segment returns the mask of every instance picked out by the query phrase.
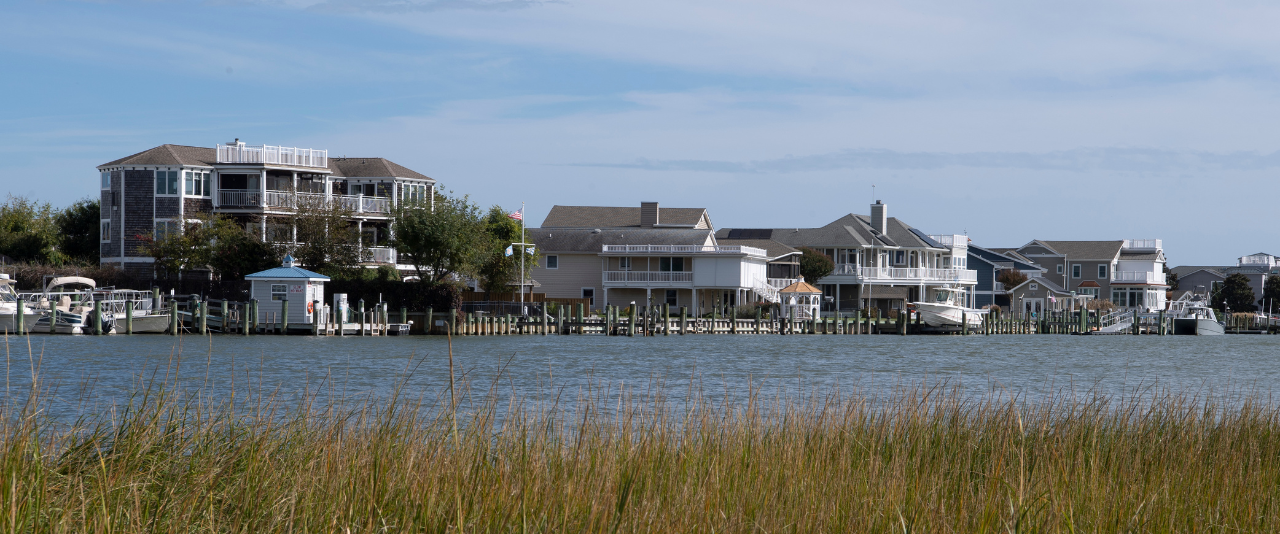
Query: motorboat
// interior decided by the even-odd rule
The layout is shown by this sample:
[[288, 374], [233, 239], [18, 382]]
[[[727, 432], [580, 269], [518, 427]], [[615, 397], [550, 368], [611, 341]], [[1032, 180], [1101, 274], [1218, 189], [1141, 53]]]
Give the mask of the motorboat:
[[[33, 308], [42, 312], [40, 318], [35, 322], [30, 332], [37, 333], [81, 334], [93, 332], [94, 295], [97, 283], [90, 278], [72, 276], [68, 277], [54, 277], [47, 282], [43, 292], [33, 295]], [[102, 314], [102, 325], [103, 333], [111, 333], [114, 327], [114, 316], [104, 310]], [[52, 323], [53, 332], [49, 332]]]
[[[19, 296], [14, 288], [15, 281], [7, 274], [0, 274], [0, 332], [7, 333], [19, 333], [17, 327], [17, 316]], [[23, 310], [23, 330], [30, 331], [43, 312], [24, 303]]]
[[131, 326], [132, 333], [164, 333], [169, 331], [171, 316], [155, 309], [155, 302], [150, 292], [137, 290], [119, 289], [113, 289], [106, 291], [100, 291], [95, 295], [102, 303], [104, 317], [109, 316], [115, 325], [117, 332], [124, 332], [127, 321]]
[[1224, 325], [1219, 322], [1215, 312], [1209, 305], [1207, 295], [1194, 295], [1190, 291], [1177, 300], [1170, 303], [1170, 312], [1173, 317], [1173, 335], [1223, 335], [1225, 331]]
[[916, 302], [912, 303], [923, 321], [929, 326], [940, 327], [960, 327], [964, 321], [972, 328], [980, 327], [984, 316], [989, 310], [967, 308], [962, 305], [964, 290], [956, 287], [939, 287], [934, 289], [936, 299], [932, 302]]

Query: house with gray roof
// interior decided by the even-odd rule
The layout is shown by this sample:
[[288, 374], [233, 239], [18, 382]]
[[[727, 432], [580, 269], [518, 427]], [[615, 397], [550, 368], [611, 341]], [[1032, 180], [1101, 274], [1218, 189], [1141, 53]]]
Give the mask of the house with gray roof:
[[1165, 309], [1168, 287], [1164, 270], [1166, 260], [1160, 239], [1138, 239], [1091, 241], [1061, 241], [1036, 239], [1015, 250], [1021, 256], [1029, 259], [1044, 270], [1042, 277], [1076, 295], [1094, 299], [1108, 299], [1119, 308], [1153, 310]]
[[643, 202], [640, 207], [554, 206], [540, 227], [527, 230], [527, 239], [536, 246], [542, 260], [532, 271], [546, 296], [554, 298], [587, 298], [593, 309], [602, 309], [606, 305], [627, 306], [631, 304], [686, 306], [696, 315], [752, 302], [777, 302], [778, 288], [768, 285], [769, 262], [782, 262], [799, 252], [784, 245], [758, 242], [719, 241], [704, 208], [662, 208], [655, 202]]
[[808, 247], [828, 256], [836, 264], [832, 274], [813, 282], [830, 302], [824, 305], [824, 312], [841, 312], [876, 307], [886, 311], [892, 308], [902, 309], [909, 302], [933, 298], [936, 288], [943, 286], [958, 287], [966, 291], [966, 302], [972, 304], [972, 289], [976, 283], [976, 273], [968, 268], [968, 238], [962, 235], [929, 235], [887, 214], [888, 206], [877, 200], [870, 208], [870, 215], [849, 214], [819, 228], [791, 228], [720, 230], [727, 236], [735, 235], [774, 241], [796, 249]]
[[1223, 271], [1226, 276], [1237, 274], [1245, 276], [1249, 281], [1249, 285], [1258, 301], [1259, 308], [1264, 310], [1271, 304], [1262, 301], [1262, 297], [1266, 279], [1272, 275], [1280, 275], [1280, 257], [1269, 253], [1261, 252], [1239, 257], [1235, 266], [1226, 267]]
[[1003, 309], [1011, 309], [1011, 303], [1017, 302], [1011, 293], [1011, 289], [998, 281], [1002, 271], [1011, 270], [1021, 272], [1029, 278], [1040, 277], [1044, 270], [1015, 252], [1007, 250], [1003, 253], [970, 244], [968, 248], [968, 266], [977, 273], [977, 282], [974, 288], [974, 306], [980, 308], [995, 304]]
[[[1176, 287], [1170, 290], [1170, 299], [1175, 300], [1180, 298], [1186, 293], [1190, 292], [1194, 294], [1214, 294], [1220, 289], [1227, 275], [1226, 271], [1231, 267], [1225, 266], [1178, 266], [1170, 268], [1170, 272], [1176, 278]], [[1171, 287], [1174, 281], [1170, 281]]]
[[147, 237], [167, 235], [197, 220], [197, 213], [226, 214], [247, 225], [254, 225], [265, 239], [278, 242], [296, 242], [296, 231], [288, 222], [300, 207], [339, 205], [349, 210], [361, 234], [361, 245], [374, 262], [397, 265], [395, 251], [385, 245], [389, 240], [391, 208], [403, 202], [421, 202], [430, 209], [434, 196], [436, 180], [383, 158], [329, 157], [328, 151], [267, 145], [249, 145], [238, 140], [211, 148], [165, 144], [97, 166], [101, 181], [100, 263], [116, 264], [127, 271], [143, 275], [152, 273], [152, 260], [143, 249]]

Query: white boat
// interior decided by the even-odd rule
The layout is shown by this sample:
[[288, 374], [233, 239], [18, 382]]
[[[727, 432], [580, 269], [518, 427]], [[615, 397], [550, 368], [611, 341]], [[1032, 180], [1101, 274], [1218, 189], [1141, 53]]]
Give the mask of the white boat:
[[1219, 322], [1214, 311], [1208, 304], [1207, 296], [1193, 294], [1189, 291], [1176, 301], [1170, 303], [1170, 312], [1173, 316], [1173, 335], [1223, 335], [1225, 331], [1224, 325]]
[[[6, 274], [0, 274], [0, 333], [19, 333], [17, 327], [17, 313], [19, 296], [14, 289], [14, 281]], [[41, 316], [42, 312], [24, 303], [23, 324], [23, 329], [29, 332], [32, 327]]]
[[[41, 293], [28, 295], [28, 299], [32, 301], [33, 308], [41, 312], [41, 316], [31, 329], [31, 333], [50, 333], [50, 323], [53, 322], [54, 333], [65, 334], [80, 334], [93, 333], [93, 306], [96, 283], [92, 278], [73, 277], [55, 277], [49, 280]], [[110, 333], [114, 325], [114, 317], [104, 311], [102, 319], [103, 333]]]
[[[158, 313], [154, 308], [154, 300], [150, 293], [145, 291], [121, 289], [115, 289], [104, 292], [99, 292], [98, 298], [102, 303], [104, 317], [110, 316], [114, 324], [117, 333], [124, 333], [126, 328], [126, 322], [131, 323], [133, 333], [164, 333], [168, 331], [171, 320], [170, 314]], [[126, 312], [126, 308], [131, 308], [131, 313]]]
[[912, 302], [921, 318], [927, 325], [937, 327], [958, 327], [962, 325], [962, 321], [967, 322], [969, 327], [974, 328], [982, 326], [982, 317], [989, 311], [980, 309], [967, 308], [957, 303], [963, 302], [963, 289], [951, 287], [940, 287], [935, 289], [935, 302]]

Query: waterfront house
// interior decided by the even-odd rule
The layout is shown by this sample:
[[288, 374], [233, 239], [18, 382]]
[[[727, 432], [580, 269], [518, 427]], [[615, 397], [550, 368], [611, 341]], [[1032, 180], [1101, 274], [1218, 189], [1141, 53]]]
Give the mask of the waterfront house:
[[888, 214], [888, 206], [877, 200], [870, 208], [870, 216], [849, 214], [819, 228], [721, 229], [721, 236], [747, 235], [755, 239], [768, 239], [796, 249], [807, 246], [831, 258], [836, 266], [831, 274], [813, 282], [832, 303], [823, 305], [824, 312], [849, 312], [876, 306], [885, 314], [891, 309], [902, 309], [911, 301], [934, 298], [933, 289], [944, 286], [958, 287], [966, 291], [966, 305], [972, 305], [973, 289], [976, 283], [976, 273], [968, 268], [968, 238], [962, 235], [929, 235]]
[[1194, 294], [1212, 294], [1217, 292], [1225, 281], [1227, 266], [1179, 266], [1170, 268], [1171, 273], [1176, 276], [1177, 288], [1170, 291], [1170, 299], [1175, 300], [1180, 299], [1185, 293], [1190, 292]]
[[777, 288], [767, 281], [769, 263], [796, 252], [790, 249], [778, 249], [773, 257], [767, 249], [739, 244], [725, 245], [718, 243], [706, 210], [701, 208], [662, 208], [655, 202], [644, 202], [638, 207], [554, 206], [540, 227], [527, 230], [527, 239], [536, 245], [541, 260], [532, 273], [548, 298], [586, 298], [594, 310], [605, 306], [656, 305], [687, 306], [697, 316], [715, 307], [726, 309], [746, 302], [778, 302]]
[[1016, 249], [1017, 253], [1031, 260], [1046, 272], [1042, 276], [1068, 291], [1094, 299], [1108, 299], [1120, 308], [1151, 310], [1164, 309], [1168, 290], [1164, 268], [1166, 261], [1160, 239], [1130, 239], [1109, 241], [1064, 241], [1034, 240]]
[[268, 145], [248, 145], [238, 140], [210, 148], [166, 144], [100, 165], [102, 217], [100, 223], [100, 263], [115, 264], [136, 275], [152, 275], [152, 258], [143, 250], [144, 236], [162, 236], [179, 230], [183, 225], [197, 222], [196, 213], [226, 214], [259, 232], [267, 241], [296, 242], [296, 230], [284, 221], [300, 207], [339, 205], [349, 209], [361, 236], [361, 247], [367, 249], [374, 262], [397, 265], [395, 251], [385, 245], [390, 240], [390, 217], [393, 206], [405, 201], [421, 201], [430, 204], [434, 198], [435, 180], [383, 158], [330, 157], [327, 150], [294, 148]]
[[1267, 303], [1261, 302], [1266, 278], [1271, 275], [1280, 275], [1280, 257], [1262, 252], [1254, 254], [1238, 257], [1236, 266], [1224, 268], [1224, 273], [1227, 277], [1236, 274], [1244, 275], [1249, 281], [1249, 285], [1258, 301], [1259, 309], [1264, 309]]
[[997, 280], [1003, 270], [1016, 270], [1031, 278], [1041, 277], [1046, 271], [1014, 251], [999, 252], [970, 244], [968, 248], [968, 267], [975, 272], [977, 277], [973, 300], [975, 307], [980, 308], [994, 304], [1004, 309], [1012, 309], [1010, 294], [1011, 288], [1006, 288], [1004, 284]]
[[1008, 304], [1000, 307], [1020, 317], [1040, 317], [1043, 312], [1050, 310], [1062, 310], [1079, 309], [1072, 304], [1073, 296], [1066, 290], [1049, 279], [1041, 277], [1030, 277], [1022, 283], [1006, 290]]

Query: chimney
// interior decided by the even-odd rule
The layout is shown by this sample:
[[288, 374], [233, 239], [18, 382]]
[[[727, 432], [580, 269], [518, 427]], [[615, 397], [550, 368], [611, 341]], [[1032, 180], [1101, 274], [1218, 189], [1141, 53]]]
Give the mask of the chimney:
[[640, 226], [646, 228], [651, 228], [659, 224], [660, 224], [659, 213], [659, 206], [657, 202], [641, 202], [641, 217]]
[[871, 227], [882, 234], [886, 233], [887, 221], [887, 205], [882, 204], [880, 200], [876, 200], [875, 204], [871, 204], [871, 212], [870, 216], [871, 222]]

